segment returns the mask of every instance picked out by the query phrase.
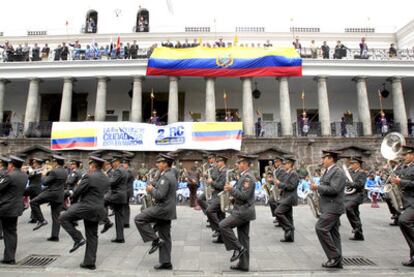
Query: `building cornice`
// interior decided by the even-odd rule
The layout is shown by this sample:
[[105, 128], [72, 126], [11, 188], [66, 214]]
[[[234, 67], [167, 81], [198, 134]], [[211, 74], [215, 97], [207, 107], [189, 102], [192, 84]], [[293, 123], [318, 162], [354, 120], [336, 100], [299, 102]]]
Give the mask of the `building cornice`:
[[[97, 78], [103, 76], [107, 76], [111, 78], [139, 76], [146, 76], [147, 59], [140, 59], [136, 60], [111, 60], [77, 61], [53, 62], [9, 63], [0, 63], [0, 79], [14, 80], [19, 79], [25, 80], [33, 78], [50, 79], [63, 79], [66, 77], [71, 77], [79, 79], [86, 78]], [[388, 77], [393, 76], [410, 77], [414, 77], [414, 63], [411, 61], [391, 60], [387, 61], [371, 60], [319, 60], [303, 59], [303, 76], [321, 76], [330, 77], [334, 76], [353, 77], [357, 76], [378, 77]]]

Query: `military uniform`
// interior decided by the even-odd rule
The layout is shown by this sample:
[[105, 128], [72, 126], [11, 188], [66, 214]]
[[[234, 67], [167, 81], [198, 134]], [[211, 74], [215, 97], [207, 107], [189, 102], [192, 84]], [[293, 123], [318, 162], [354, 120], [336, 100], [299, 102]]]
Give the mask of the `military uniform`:
[[[0, 180], [4, 178], [6, 176], [7, 172], [7, 167], [8, 163], [10, 160], [8, 158], [2, 157], [0, 155]], [[2, 225], [0, 220], [0, 240], [3, 239], [3, 230]]]
[[[401, 169], [399, 173], [400, 181], [400, 187], [402, 192], [402, 196], [403, 204], [404, 209], [398, 219], [398, 223], [404, 237], [405, 238], [410, 249], [410, 261], [402, 264], [408, 266], [414, 266], [414, 201], [414, 161], [410, 162], [412, 163], [407, 164]], [[406, 147], [405, 145], [404, 150], [408, 153], [414, 153], [414, 147]]]
[[[80, 231], [76, 229], [74, 222], [80, 220], [84, 220], [86, 240], [86, 250], [83, 265], [89, 267], [93, 267], [95, 266], [98, 243], [98, 235], [97, 233], [99, 221], [105, 218], [106, 214], [106, 211], [104, 207], [104, 195], [109, 186], [109, 178], [99, 169], [98, 169], [92, 173], [84, 175], [81, 180], [79, 186], [75, 189], [72, 198], [74, 203], [58, 218], [62, 226], [68, 233], [75, 243], [74, 248], [70, 251], [72, 252], [85, 243], [84, 237]], [[103, 164], [104, 160], [94, 157], [90, 157], [90, 160], [98, 163]]]
[[[220, 231], [227, 251], [231, 250], [238, 251], [245, 251], [239, 258], [238, 264], [236, 268], [240, 270], [247, 271], [249, 270], [249, 239], [250, 221], [255, 220], [256, 219], [255, 204], [255, 184], [256, 180], [252, 172], [248, 169], [242, 173], [238, 181], [230, 192], [230, 194], [234, 199], [234, 206], [231, 214], [221, 221], [219, 225]], [[237, 238], [232, 229], [237, 227]]]
[[[161, 173], [150, 194], [155, 201], [154, 206], [147, 208], [135, 217], [135, 223], [140, 234], [144, 242], [153, 241], [153, 247], [159, 242], [159, 264], [169, 266], [172, 270], [171, 259], [171, 250], [172, 246], [171, 235], [171, 221], [177, 219], [176, 208], [176, 193], [177, 179], [175, 173], [169, 168]], [[158, 159], [157, 162], [166, 158], [173, 159], [167, 155], [160, 154], [161, 158]]]
[[[211, 185], [213, 189], [212, 196], [211, 200], [208, 202], [208, 206], [206, 212], [212, 230], [219, 233], [219, 222], [225, 218], [225, 214], [221, 211], [220, 204], [220, 200], [218, 194], [223, 191], [224, 186], [226, 181], [226, 176], [227, 168], [223, 167], [217, 170], [217, 174], [218, 173], [216, 178]], [[215, 242], [221, 242], [222, 240], [220, 234]]]
[[[345, 204], [346, 214], [349, 221], [353, 229], [354, 237], [350, 239], [357, 240], [364, 240], [361, 221], [360, 217], [359, 206], [363, 203], [364, 195], [364, 191], [367, 175], [361, 168], [349, 171], [354, 183], [347, 182], [346, 186], [350, 189], [355, 189], [355, 192], [351, 194], [345, 194]], [[351, 158], [351, 162], [363, 162], [358, 158]]]
[[134, 173], [130, 167], [129, 166], [126, 170], [127, 176], [127, 203], [124, 207], [124, 218], [123, 223], [124, 221], [124, 227], [129, 227], [130, 223], [130, 207], [129, 202], [131, 198], [132, 196], [133, 198], [133, 186], [135, 178], [135, 174]]
[[317, 222], [315, 227], [318, 238], [325, 253], [329, 260], [330, 261], [334, 261], [342, 267], [342, 254], [341, 239], [339, 231], [340, 221], [340, 216], [345, 212], [344, 203], [344, 192], [346, 181], [345, 173], [334, 163], [332, 166], [328, 168], [320, 180], [320, 184], [317, 190], [320, 196], [320, 206], [321, 214]]
[[[115, 216], [116, 238], [112, 242], [124, 242], [124, 210], [127, 203], [127, 188], [128, 174], [125, 168], [120, 165], [118, 168], [114, 169], [112, 175], [109, 180], [110, 186], [109, 190], [105, 196], [105, 206], [111, 206], [114, 212]], [[103, 232], [108, 229], [108, 226], [112, 226], [112, 224], [108, 217], [104, 221], [105, 224]], [[115, 159], [118, 159], [119, 157], [114, 156]]]
[[296, 206], [298, 202], [297, 187], [299, 183], [300, 179], [298, 174], [293, 168], [288, 172], [286, 172], [284, 177], [280, 181], [279, 187], [281, 191], [281, 197], [275, 212], [277, 220], [285, 232], [284, 239], [280, 240], [283, 242], [294, 242], [294, 231], [293, 210], [293, 206]]
[[0, 222], [3, 227], [4, 237], [4, 255], [2, 263], [15, 264], [15, 255], [17, 247], [17, 223], [18, 217], [22, 215], [23, 211], [23, 203], [22, 199], [28, 179], [27, 175], [19, 170], [24, 161], [11, 155], [11, 163], [18, 165], [12, 171], [0, 178]]
[[[286, 173], [282, 165], [278, 165], [280, 166], [276, 167], [273, 173], [272, 177], [272, 179], [275, 175], [278, 180], [283, 180], [285, 177]], [[276, 199], [269, 199], [269, 201], [268, 201], [272, 216], [275, 217], [276, 217], [276, 213], [275, 212], [278, 204]]]
[[[35, 230], [39, 229], [43, 225], [47, 224], [40, 208], [40, 205], [47, 203], [49, 203], [51, 207], [52, 223], [52, 229], [51, 236], [50, 240], [58, 240], [59, 237], [60, 225], [58, 221], [58, 218], [63, 208], [64, 196], [64, 188], [67, 178], [67, 171], [63, 167], [58, 165], [55, 169], [51, 170], [48, 175], [44, 180], [43, 185], [47, 188], [40, 193], [37, 197], [30, 202], [30, 205], [33, 212], [34, 219], [38, 221], [38, 225], [33, 229]], [[62, 160], [65, 158], [58, 156], [54, 155], [53, 159], [58, 160]]]
[[[204, 214], [206, 214], [208, 206], [208, 200], [206, 197], [205, 193], [203, 191], [198, 198], [198, 203], [202, 210]], [[214, 164], [209, 164], [209, 166], [208, 170], [210, 170], [210, 177], [214, 180], [216, 180], [218, 176], [218, 170], [216, 165]], [[207, 182], [202, 185], [207, 186], [208, 186]], [[209, 176], [205, 176], [206, 181], [208, 177]], [[204, 173], [207, 174], [207, 173], [208, 172]]]
[[[40, 170], [38, 169], [34, 169], [32, 173], [28, 175], [29, 180], [29, 184], [25, 190], [24, 196], [26, 196], [30, 198], [30, 200], [32, 200], [38, 196], [41, 193], [42, 189], [42, 173], [38, 171]], [[31, 223], [35, 223], [33, 212], [32, 210], [31, 213]], [[42, 162], [41, 160], [37, 160], [38, 162]]]

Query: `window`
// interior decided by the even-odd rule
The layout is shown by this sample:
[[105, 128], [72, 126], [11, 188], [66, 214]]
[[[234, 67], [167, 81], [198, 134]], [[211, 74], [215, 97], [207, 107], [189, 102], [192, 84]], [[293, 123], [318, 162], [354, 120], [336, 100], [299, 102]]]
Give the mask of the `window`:
[[135, 28], [135, 32], [149, 32], [149, 14], [148, 10], [145, 9], [140, 7], [137, 14], [136, 24]]
[[84, 33], [97, 33], [98, 19], [98, 12], [95, 10], [89, 10], [87, 13], [86, 18], [84, 30], [83, 29]]

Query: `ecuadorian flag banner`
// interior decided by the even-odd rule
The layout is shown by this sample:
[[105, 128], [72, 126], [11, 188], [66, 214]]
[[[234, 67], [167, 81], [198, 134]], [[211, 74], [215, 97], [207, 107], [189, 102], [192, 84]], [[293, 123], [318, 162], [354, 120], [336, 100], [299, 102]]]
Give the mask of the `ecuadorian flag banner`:
[[110, 150], [143, 151], [174, 151], [180, 149], [209, 150], [220, 150], [229, 149], [240, 150], [241, 146], [243, 129], [242, 128], [242, 122], [179, 122], [163, 126], [158, 126], [144, 123], [122, 122], [54, 122], [52, 127], [51, 140], [51, 149], [56, 150], [71, 150], [75, 149], [84, 150], [99, 150], [103, 149]]
[[157, 47], [152, 54], [148, 61], [147, 70], [147, 75], [180, 76], [219, 77], [262, 77], [267, 76], [271, 77], [280, 76], [302, 76], [302, 60], [294, 48], [255, 48], [234, 46], [225, 48], [216, 48], [200, 47], [179, 49], [162, 47]]

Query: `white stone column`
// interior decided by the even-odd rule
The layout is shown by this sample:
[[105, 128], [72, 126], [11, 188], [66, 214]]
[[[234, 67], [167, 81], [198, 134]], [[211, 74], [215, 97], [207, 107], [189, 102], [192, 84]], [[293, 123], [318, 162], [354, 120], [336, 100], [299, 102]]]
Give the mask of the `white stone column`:
[[391, 82], [392, 86], [393, 111], [394, 115], [394, 121], [399, 123], [400, 125], [400, 131], [402, 135], [407, 136], [408, 136], [408, 122], [406, 108], [403, 91], [402, 84], [402, 78], [400, 77], [393, 77], [388, 80]]
[[319, 117], [319, 121], [321, 125], [321, 132], [322, 136], [330, 136], [331, 134], [330, 117], [330, 113], [328, 97], [326, 78], [325, 76], [318, 76], [313, 79], [317, 82], [318, 92], [318, 103]]
[[108, 78], [106, 77], [98, 77], [97, 90], [96, 98], [95, 113], [95, 121], [105, 121], [106, 115], [106, 106], [107, 90], [107, 86]]
[[366, 77], [356, 77], [352, 80], [356, 82], [357, 95], [358, 105], [358, 116], [363, 125], [363, 134], [364, 136], [368, 136], [372, 135], [372, 127], [369, 102], [367, 90]]
[[242, 78], [242, 98], [243, 112], [242, 116], [243, 126], [244, 135], [251, 136], [255, 135], [254, 134], [254, 107], [252, 93], [252, 79], [250, 78]]
[[293, 134], [292, 130], [291, 109], [290, 102], [289, 89], [288, 78], [286, 77], [279, 77], [277, 79], [279, 83], [279, 91], [280, 113], [281, 127], [282, 135], [285, 136], [292, 136]]
[[3, 121], [4, 106], [5, 92], [6, 88], [7, 80], [3, 79], [0, 79], [0, 123], [4, 122]]
[[169, 90], [168, 111], [168, 124], [178, 122], [178, 78], [176, 77], [169, 77]]
[[135, 76], [133, 79], [132, 100], [130, 117], [130, 121], [133, 122], [142, 122], [142, 87], [143, 77], [141, 76]]
[[59, 121], [63, 122], [67, 122], [71, 121], [72, 104], [72, 100], [73, 94], [72, 96], [73, 86], [73, 78], [69, 77], [65, 77], [64, 80], [62, 96], [61, 104], [60, 115]]
[[215, 122], [216, 120], [216, 114], [215, 93], [215, 79], [213, 78], [206, 78], [206, 95], [205, 102], [206, 100], [205, 107], [205, 121], [208, 122]]
[[37, 117], [38, 110], [38, 106], [40, 102], [39, 88], [39, 84], [40, 80], [36, 78], [30, 80], [28, 95], [24, 120], [24, 134], [27, 135], [31, 135], [30, 124], [32, 124], [32, 125], [37, 122], [38, 118]]

